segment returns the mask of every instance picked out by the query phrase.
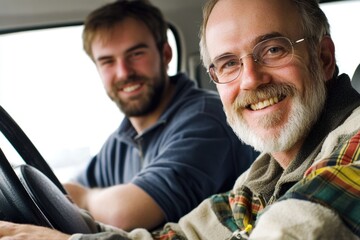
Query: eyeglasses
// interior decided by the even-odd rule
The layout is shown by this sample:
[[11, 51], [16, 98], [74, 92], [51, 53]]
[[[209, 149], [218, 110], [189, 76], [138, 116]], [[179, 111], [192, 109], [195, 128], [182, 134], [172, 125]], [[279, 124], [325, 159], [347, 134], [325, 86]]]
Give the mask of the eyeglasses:
[[237, 79], [240, 74], [242, 70], [243, 61], [242, 59], [246, 57], [251, 56], [255, 62], [263, 66], [270, 67], [281, 67], [285, 65], [291, 61], [293, 57], [294, 51], [294, 45], [303, 42], [306, 38], [302, 38], [293, 42], [289, 39], [285, 37], [275, 37], [260, 42], [254, 46], [252, 53], [241, 57], [239, 57], [234, 54], [229, 54], [221, 56], [213, 61], [208, 70], [211, 78], [215, 83], [220, 84], [224, 84], [229, 83]]

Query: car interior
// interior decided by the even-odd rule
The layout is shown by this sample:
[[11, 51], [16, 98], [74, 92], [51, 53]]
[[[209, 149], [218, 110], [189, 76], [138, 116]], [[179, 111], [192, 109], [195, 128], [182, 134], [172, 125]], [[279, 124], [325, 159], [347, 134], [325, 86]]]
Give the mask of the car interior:
[[360, 62], [357, 68], [356, 68], [354, 73], [352, 77], [352, 85], [359, 93], [360, 91]]
[[[83, 232], [88, 233], [93, 231], [85, 223], [78, 211], [65, 196], [61, 182], [71, 179], [99, 149], [106, 138], [117, 126], [123, 117], [106, 95], [94, 65], [82, 50], [81, 41], [82, 22], [88, 13], [102, 5], [115, 0], [0, 0], [0, 173], [1, 180], [0, 191], [0, 219], [24, 223], [33, 223], [54, 228], [67, 233]], [[150, 0], [161, 9], [169, 23], [169, 38], [174, 54], [168, 75], [185, 72], [202, 88], [216, 91], [216, 86], [211, 81], [201, 62], [198, 45], [199, 41], [198, 33], [202, 18], [201, 9], [206, 0]], [[340, 71], [348, 74], [352, 80], [352, 85], [360, 93], [360, 30], [357, 26], [360, 22], [360, 0], [319, 1], [330, 21], [332, 34], [336, 46], [337, 60]]]

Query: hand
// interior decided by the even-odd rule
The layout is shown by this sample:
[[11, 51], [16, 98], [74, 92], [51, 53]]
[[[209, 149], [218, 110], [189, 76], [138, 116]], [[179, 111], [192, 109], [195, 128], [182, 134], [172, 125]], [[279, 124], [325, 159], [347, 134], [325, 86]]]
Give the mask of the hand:
[[70, 235], [67, 235], [55, 230], [49, 228], [32, 225], [22, 224], [16, 224], [4, 221], [0, 221], [0, 239], [3, 240], [35, 240], [33, 239], [40, 240], [50, 240], [48, 239], [57, 240], [65, 240], [69, 239]]
[[74, 203], [79, 207], [83, 209], [88, 210], [88, 204], [87, 200], [90, 189], [87, 188], [76, 183], [65, 183], [63, 185], [66, 190], [68, 194], [67, 197]]

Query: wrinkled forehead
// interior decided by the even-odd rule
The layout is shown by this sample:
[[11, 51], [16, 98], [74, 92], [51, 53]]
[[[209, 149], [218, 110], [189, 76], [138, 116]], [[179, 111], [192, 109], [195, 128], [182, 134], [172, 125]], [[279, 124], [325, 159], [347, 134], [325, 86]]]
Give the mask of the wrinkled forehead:
[[220, 0], [214, 7], [209, 17], [206, 28], [206, 43], [210, 58], [213, 59], [218, 56], [227, 53], [238, 53], [246, 49], [251, 49], [257, 42], [261, 40], [261, 37], [276, 32], [291, 39], [303, 35], [300, 31], [300, 16], [296, 9], [289, 0]]

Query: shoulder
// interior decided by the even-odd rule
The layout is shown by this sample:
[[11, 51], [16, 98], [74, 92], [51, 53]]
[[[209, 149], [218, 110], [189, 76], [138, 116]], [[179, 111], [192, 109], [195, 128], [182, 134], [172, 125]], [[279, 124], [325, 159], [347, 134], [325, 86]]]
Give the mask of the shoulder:
[[347, 141], [354, 136], [360, 131], [360, 124], [359, 126], [360, 118], [360, 106], [356, 108], [344, 122], [344, 123], [331, 132], [329, 134], [326, 138], [322, 146], [322, 148], [315, 160], [315, 164], [318, 161], [323, 159], [331, 155], [331, 154], [338, 146], [343, 144], [346, 140]]
[[175, 84], [176, 88], [173, 98], [164, 116], [166, 118], [169, 116], [187, 116], [192, 118], [198, 115], [202, 116], [206, 115], [211, 116], [216, 119], [221, 118], [221, 121], [225, 120], [225, 115], [221, 101], [219, 96], [217, 92], [210, 90], [202, 89], [197, 87], [196, 82], [190, 79], [184, 74], [179, 74], [170, 78], [171, 83]]

